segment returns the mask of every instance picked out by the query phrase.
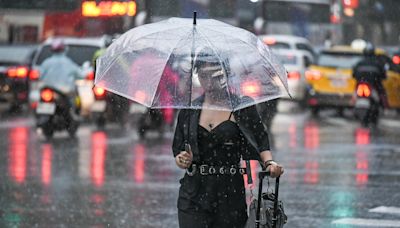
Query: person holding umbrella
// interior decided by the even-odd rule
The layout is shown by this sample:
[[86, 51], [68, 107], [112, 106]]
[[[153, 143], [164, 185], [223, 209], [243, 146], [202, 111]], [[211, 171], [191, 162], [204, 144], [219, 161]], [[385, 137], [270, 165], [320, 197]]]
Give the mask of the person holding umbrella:
[[252, 99], [248, 97], [228, 97], [233, 95], [228, 92], [227, 85], [230, 66], [228, 60], [221, 60], [212, 49], [204, 48], [196, 56], [194, 62], [194, 72], [197, 76], [201, 86], [205, 93], [193, 102], [205, 108], [196, 110], [182, 109], [179, 114], [172, 147], [176, 163], [179, 168], [188, 169], [185, 175], [180, 181], [181, 185], [178, 200], [178, 216], [180, 228], [188, 227], [192, 228], [199, 227], [244, 227], [247, 220], [247, 209], [243, 176], [245, 169], [239, 166], [241, 159], [247, 160], [252, 159], [258, 160], [270, 170], [272, 177], [280, 176], [284, 171], [283, 167], [274, 161], [271, 154], [268, 135], [262, 123], [255, 106], [251, 106], [232, 112], [224, 110], [213, 110], [205, 107], [221, 107], [224, 100], [241, 102], [240, 99]]
[[[259, 160], [271, 173], [272, 177], [280, 176], [283, 172], [282, 166], [273, 161], [268, 136], [256, 108], [257, 104], [281, 97], [288, 91], [287, 74], [283, 66], [266, 45], [255, 35], [247, 31], [213, 19], [196, 19], [195, 11], [193, 19], [185, 18], [172, 18], [158, 22], [136, 27], [125, 33], [118, 38], [97, 61], [98, 68], [95, 79], [96, 85], [154, 109], [172, 108], [180, 110], [172, 146], [173, 153], [177, 166], [186, 170], [185, 176], [180, 180], [181, 185], [178, 199], [178, 216], [180, 227], [230, 227], [243, 227], [247, 219], [244, 182], [242, 174], [247, 172], [239, 166], [240, 160]], [[177, 83], [172, 86], [169, 99], [164, 99], [161, 85], [168, 81], [167, 66], [180, 66]], [[154, 58], [132, 70], [136, 59], [141, 56], [146, 55], [149, 48], [154, 49]]]

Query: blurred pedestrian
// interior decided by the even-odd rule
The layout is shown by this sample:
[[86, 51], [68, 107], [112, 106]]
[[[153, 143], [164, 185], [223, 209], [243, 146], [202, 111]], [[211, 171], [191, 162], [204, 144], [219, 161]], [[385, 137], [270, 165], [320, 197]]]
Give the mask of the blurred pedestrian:
[[[211, 106], [221, 106], [225, 98], [228, 99], [227, 88], [227, 78], [229, 67], [223, 65], [210, 49], [204, 49], [195, 57], [194, 68], [201, 85], [204, 90], [204, 94], [193, 102], [201, 106], [201, 110], [194, 110], [184, 109], [180, 111], [173, 141], [173, 152], [177, 166], [187, 171], [181, 181], [178, 200], [178, 211], [179, 227], [184, 228], [203, 228], [207, 227], [224, 228], [244, 227], [247, 220], [247, 209], [243, 176], [245, 169], [240, 167], [240, 161], [253, 159], [259, 160], [270, 170], [273, 177], [283, 174], [283, 167], [272, 160], [268, 135], [254, 105], [234, 112], [206, 109]], [[252, 99], [248, 97], [241, 99]]]

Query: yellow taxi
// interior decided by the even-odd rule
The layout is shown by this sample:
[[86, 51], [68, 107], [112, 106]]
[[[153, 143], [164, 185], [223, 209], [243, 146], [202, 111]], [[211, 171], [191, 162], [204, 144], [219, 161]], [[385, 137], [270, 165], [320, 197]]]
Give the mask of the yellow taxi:
[[[306, 94], [306, 100], [308, 105], [311, 109], [313, 114], [317, 114], [321, 108], [335, 108], [341, 111], [345, 108], [351, 108], [354, 104], [352, 99], [356, 86], [356, 82], [352, 75], [352, 69], [357, 63], [363, 59], [362, 49], [356, 49], [349, 46], [334, 46], [321, 52], [315, 64], [309, 67], [305, 74], [307, 83]], [[400, 68], [394, 64], [382, 49], [376, 49], [376, 54], [383, 62], [387, 63], [387, 79], [382, 82], [386, 90], [390, 107], [396, 109], [400, 108]]]

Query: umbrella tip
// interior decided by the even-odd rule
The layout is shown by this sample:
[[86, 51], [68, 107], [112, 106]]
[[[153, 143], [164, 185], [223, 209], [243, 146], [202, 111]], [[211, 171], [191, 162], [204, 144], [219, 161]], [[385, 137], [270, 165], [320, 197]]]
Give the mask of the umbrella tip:
[[197, 12], [195, 10], [193, 13], [193, 24], [196, 25]]

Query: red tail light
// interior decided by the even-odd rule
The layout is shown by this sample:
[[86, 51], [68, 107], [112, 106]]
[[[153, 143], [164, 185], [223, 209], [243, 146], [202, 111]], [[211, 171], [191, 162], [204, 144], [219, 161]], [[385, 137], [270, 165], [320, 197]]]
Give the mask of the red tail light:
[[241, 86], [242, 93], [247, 96], [254, 97], [256, 97], [260, 95], [261, 89], [258, 83], [259, 82], [253, 81], [247, 81], [249, 82], [244, 82]]
[[394, 64], [399, 65], [400, 65], [400, 56], [398, 55], [394, 55], [396, 56], [393, 56], [392, 60]]
[[271, 46], [276, 44], [276, 39], [271, 37], [267, 37], [263, 40], [264, 42], [264, 43]]
[[320, 71], [313, 70], [309, 70], [305, 72], [305, 77], [306, 75], [307, 80], [319, 80], [322, 76]]
[[40, 72], [37, 70], [31, 70], [29, 73], [29, 79], [33, 81], [34, 81], [38, 80], [40, 76]]
[[94, 71], [89, 71], [91, 72], [87, 73], [86, 78], [86, 80], [94, 80], [95, 74], [94, 76]]
[[54, 92], [50, 89], [43, 89], [40, 94], [41, 98], [41, 100], [45, 102], [49, 102], [53, 101], [54, 97]]
[[295, 71], [291, 71], [293, 72], [289, 72], [288, 75], [288, 79], [297, 80], [299, 80], [301, 76], [299, 72]]
[[12, 67], [7, 70], [7, 73], [8, 77], [13, 78], [26, 78], [28, 75], [29, 68], [22, 66], [18, 66], [20, 67]]
[[360, 97], [369, 97], [371, 94], [371, 90], [368, 84], [359, 84], [357, 87], [357, 95]]
[[104, 88], [98, 87], [94, 87], [93, 90], [94, 94], [97, 99], [99, 98], [103, 98], [105, 96], [105, 92], [106, 92]]

